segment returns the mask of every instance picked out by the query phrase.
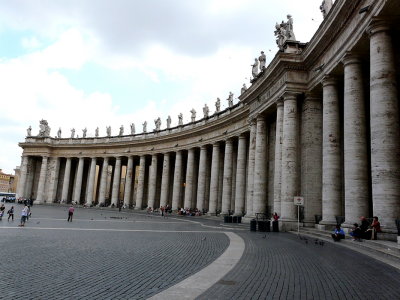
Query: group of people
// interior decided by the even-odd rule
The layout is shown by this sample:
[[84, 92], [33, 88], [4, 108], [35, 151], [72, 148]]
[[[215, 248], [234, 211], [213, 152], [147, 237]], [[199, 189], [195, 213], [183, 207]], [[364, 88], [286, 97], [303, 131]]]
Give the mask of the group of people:
[[[361, 225], [354, 223], [352, 229], [349, 233], [354, 241], [362, 241], [362, 239], [371, 240], [377, 240], [377, 233], [382, 232], [379, 220], [377, 216], [374, 216], [371, 224], [365, 217], [360, 217]], [[332, 234], [333, 241], [339, 241], [345, 238], [345, 233], [343, 229], [342, 229], [340, 225], [337, 225]]]
[[183, 207], [178, 209], [178, 215], [196, 216], [201, 216], [203, 213], [199, 210], [197, 208], [192, 210], [188, 208], [184, 209]]

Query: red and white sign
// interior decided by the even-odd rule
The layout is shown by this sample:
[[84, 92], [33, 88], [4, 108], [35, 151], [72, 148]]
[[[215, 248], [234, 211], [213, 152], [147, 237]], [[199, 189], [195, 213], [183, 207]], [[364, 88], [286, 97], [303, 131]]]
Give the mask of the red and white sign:
[[301, 206], [305, 205], [304, 204], [304, 197], [301, 197], [298, 196], [294, 197], [294, 205]]

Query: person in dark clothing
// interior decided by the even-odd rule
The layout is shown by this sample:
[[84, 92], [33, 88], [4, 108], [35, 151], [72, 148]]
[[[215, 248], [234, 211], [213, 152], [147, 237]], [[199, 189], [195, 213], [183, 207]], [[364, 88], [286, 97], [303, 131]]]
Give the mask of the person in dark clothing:
[[352, 231], [351, 230], [350, 234], [353, 238], [353, 241], [361, 241], [362, 236], [362, 232], [358, 224], [359, 223], [353, 223], [354, 227]]
[[12, 221], [14, 221], [14, 206], [13, 206], [7, 211], [9, 212], [7, 212], [9, 216], [8, 217], [8, 221], [9, 221], [11, 217]]
[[345, 234], [343, 230], [344, 229], [341, 229], [340, 225], [336, 225], [336, 228], [335, 228], [333, 233], [331, 235], [333, 239], [335, 242], [345, 238]]
[[370, 240], [371, 238], [371, 234], [372, 232], [368, 230], [370, 226], [370, 224], [366, 218], [365, 217], [361, 217], [360, 220], [361, 220], [361, 224], [360, 228], [362, 235], [361, 237], [365, 239]]

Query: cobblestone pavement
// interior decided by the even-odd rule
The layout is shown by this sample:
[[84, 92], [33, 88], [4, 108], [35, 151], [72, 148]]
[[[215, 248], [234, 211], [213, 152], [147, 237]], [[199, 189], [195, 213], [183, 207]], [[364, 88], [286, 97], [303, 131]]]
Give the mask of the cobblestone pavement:
[[166, 219], [153, 215], [81, 208], [76, 209], [73, 223], [66, 223], [67, 207], [49, 206], [33, 206], [32, 217], [25, 228], [17, 228], [21, 207], [17, 205], [15, 222], [8, 222], [5, 217], [0, 223], [0, 299], [144, 299], [157, 294], [201, 270], [218, 258], [229, 247], [229, 240], [223, 232], [234, 230], [245, 242], [245, 251], [238, 264], [227, 274], [197, 299], [398, 299], [400, 292], [400, 272], [394, 268], [361, 254], [331, 243], [320, 245], [309, 239], [307, 244], [292, 234], [278, 233], [256, 233], [248, 231], [248, 225], [233, 225], [221, 227], [221, 221], [192, 217], [170, 217]]

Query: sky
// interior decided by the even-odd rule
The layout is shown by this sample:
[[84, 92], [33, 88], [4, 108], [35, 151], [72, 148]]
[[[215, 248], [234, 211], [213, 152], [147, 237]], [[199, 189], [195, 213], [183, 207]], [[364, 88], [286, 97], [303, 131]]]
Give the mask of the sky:
[[161, 128], [165, 128], [168, 115], [172, 117], [172, 126], [177, 125], [179, 113], [183, 113], [184, 124], [189, 122], [192, 107], [197, 111], [197, 120], [203, 117], [202, 109], [206, 103], [213, 114], [217, 96], [221, 99], [221, 109], [227, 108], [228, 93], [232, 90], [236, 104], [243, 83], [250, 87], [251, 65], [263, 50], [267, 57], [267, 66], [278, 51], [274, 37], [275, 23], [286, 19], [287, 14], [293, 15], [295, 39], [308, 43], [322, 21], [322, 15], [319, 9], [321, 0], [106, 0], [0, 0], [0, 99], [1, 107], [0, 130], [0, 169], [7, 173], [13, 173], [15, 168], [20, 165], [22, 150], [17, 144], [25, 140], [27, 127], [32, 126], [32, 136], [39, 133], [39, 120], [46, 119], [51, 129], [51, 136], [55, 136], [61, 127], [63, 137], [69, 137], [74, 127], [78, 136], [82, 136], [82, 129], [87, 127], [87, 136], [94, 136], [95, 127], [99, 127], [100, 136], [106, 136], [106, 126], [111, 126], [113, 136], [118, 134], [120, 126], [124, 126], [126, 135], [130, 132], [130, 124], [135, 123], [137, 133], [142, 132], [142, 123], [147, 120], [149, 132], [155, 128], [154, 121], [159, 116], [163, 122]]

